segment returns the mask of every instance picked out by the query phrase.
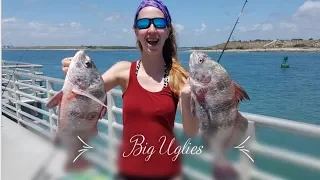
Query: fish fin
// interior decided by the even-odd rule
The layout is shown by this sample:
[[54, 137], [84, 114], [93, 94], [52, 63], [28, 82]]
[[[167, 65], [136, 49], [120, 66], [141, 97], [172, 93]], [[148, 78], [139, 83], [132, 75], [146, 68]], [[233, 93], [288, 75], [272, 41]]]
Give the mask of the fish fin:
[[57, 106], [59, 103], [60, 105], [61, 98], [62, 100], [63, 92], [62, 90], [57, 93], [46, 103], [45, 107], [48, 109], [50, 109]]
[[[101, 110], [99, 119], [101, 119], [106, 115], [107, 109], [104, 105]], [[107, 104], [107, 99], [106, 97], [105, 104]]]
[[60, 137], [58, 133], [56, 133], [53, 138], [53, 145], [56, 146], [60, 146], [61, 145], [61, 141]]
[[87, 93], [87, 92], [75, 89], [72, 89], [72, 93], [73, 92], [77, 94], [85, 96], [95, 101], [101, 105], [107, 108], [107, 106], [98, 99], [89, 93]]
[[233, 84], [235, 88], [235, 95], [238, 103], [243, 100], [246, 99], [250, 100], [250, 98], [246, 92], [241, 86], [236, 83], [237, 82], [232, 81]]
[[203, 135], [201, 138], [202, 144], [203, 142], [204, 147], [209, 148], [211, 148], [207, 138], [206, 139]]
[[247, 137], [245, 137], [246, 131], [247, 133], [248, 125], [248, 120], [244, 117], [238, 112], [237, 115], [237, 119], [236, 117], [234, 128], [233, 126], [233, 131], [232, 131], [230, 136], [229, 141], [226, 142], [225, 147], [228, 148], [231, 146], [236, 146], [243, 142]]
[[239, 139], [239, 141], [245, 140], [243, 139], [247, 137], [244, 137], [248, 128], [248, 120], [244, 117], [238, 112], [236, 123], [236, 127], [235, 127], [237, 131], [238, 134], [236, 134], [236, 137], [240, 138]]

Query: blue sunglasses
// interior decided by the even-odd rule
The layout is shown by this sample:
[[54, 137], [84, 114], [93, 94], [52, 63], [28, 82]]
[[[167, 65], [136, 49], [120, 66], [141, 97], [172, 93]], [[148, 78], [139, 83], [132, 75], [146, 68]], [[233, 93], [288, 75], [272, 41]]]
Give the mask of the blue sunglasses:
[[162, 29], [167, 27], [167, 23], [166, 19], [162, 18], [155, 18], [151, 19], [147, 18], [143, 18], [136, 21], [136, 27], [139, 29], [146, 29], [150, 27], [151, 23], [156, 27], [154, 28]]

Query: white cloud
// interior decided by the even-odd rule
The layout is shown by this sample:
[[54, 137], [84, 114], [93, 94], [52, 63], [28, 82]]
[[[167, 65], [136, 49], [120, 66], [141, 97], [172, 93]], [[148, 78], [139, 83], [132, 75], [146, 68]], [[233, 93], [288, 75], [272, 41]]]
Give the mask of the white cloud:
[[305, 3], [301, 6], [299, 7], [297, 11], [293, 16], [296, 18], [319, 18], [320, 16], [320, 1], [305, 1]]
[[271, 23], [266, 23], [268, 24], [263, 24], [262, 27], [262, 31], [266, 31], [273, 30], [274, 27], [273, 26]]
[[301, 6], [297, 8], [296, 12], [292, 14], [289, 18], [283, 19], [279, 21], [274, 20], [270, 20], [269, 22], [260, 23], [249, 25], [243, 25], [236, 28], [239, 33], [234, 35], [238, 36], [238, 39], [258, 39], [256, 38], [263, 39], [283, 39], [302, 38], [306, 39], [311, 37], [316, 38], [320, 38], [320, 23], [318, 23], [320, 18], [320, 1], [305, 1]]
[[180, 24], [173, 24], [174, 28], [175, 28], [176, 32], [180, 32], [184, 30], [184, 26]]
[[[47, 23], [43, 23], [35, 21], [28, 22], [20, 19], [19, 20], [15, 19], [13, 22], [11, 18], [11, 23], [6, 23], [2, 25], [3, 31], [5, 35], [3, 38], [3, 44], [12, 44], [16, 45], [17, 44], [23, 45], [29, 44], [29, 45], [33, 42], [41, 44], [46, 43], [51, 44], [52, 41], [61, 41], [61, 44], [68, 42], [68, 39], [83, 38], [87, 33], [91, 31], [90, 29], [82, 27], [80, 23], [76, 22], [64, 23], [51, 24]], [[3, 19], [3, 22], [8, 22], [8, 19]]]
[[75, 22], [71, 22], [73, 23], [70, 23], [70, 27], [75, 28], [79, 28], [80, 27], [80, 23]]
[[116, 21], [120, 19], [120, 15], [116, 15], [114, 16], [110, 16], [105, 18], [106, 23], [107, 22]]
[[196, 30], [201, 32], [205, 30], [206, 28], [206, 26], [203, 22], [201, 25], [201, 29], [198, 29]]
[[11, 22], [16, 22], [16, 18], [14, 17], [10, 17], [12, 18], [6, 18], [2, 19], [2, 22], [3, 24]]
[[240, 32], [244, 32], [257, 31], [266, 31], [273, 30], [274, 27], [273, 24], [269, 23], [265, 23], [263, 24], [255, 24], [247, 26], [241, 26], [237, 28]]
[[199, 29], [194, 30], [196, 31], [195, 34], [197, 36], [201, 34], [201, 32], [205, 31], [206, 27], [207, 26], [203, 23], [201, 23], [201, 28]]
[[293, 31], [296, 31], [297, 27], [298, 26], [294, 23], [286, 22], [281, 22], [278, 24], [279, 28]]
[[99, 27], [92, 28], [80, 23], [75, 21], [54, 23], [47, 22], [31, 21], [27, 21], [22, 19], [10, 18], [1, 19], [3, 23], [2, 26], [2, 33], [3, 31], [2, 42], [4, 44], [11, 44], [15, 46], [36, 45], [104, 45], [135, 45], [135, 39], [134, 32], [130, 29], [130, 25], [122, 27], [116, 26], [112, 26], [115, 28], [105, 28], [103, 25]]

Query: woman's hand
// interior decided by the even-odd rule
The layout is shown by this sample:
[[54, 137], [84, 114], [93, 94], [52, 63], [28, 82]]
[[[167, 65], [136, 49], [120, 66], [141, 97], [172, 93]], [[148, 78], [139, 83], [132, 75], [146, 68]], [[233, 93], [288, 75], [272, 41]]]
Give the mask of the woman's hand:
[[183, 128], [185, 133], [189, 136], [194, 136], [198, 135], [199, 129], [199, 125], [198, 119], [194, 117], [191, 111], [191, 104], [190, 106], [191, 98], [191, 89], [189, 81], [189, 79], [187, 79], [184, 86], [180, 91], [180, 98], [179, 102], [180, 104], [180, 108], [182, 119]]
[[186, 81], [186, 82], [184, 86], [181, 90], [180, 92], [180, 96], [183, 98], [189, 99], [191, 96], [191, 90], [189, 81], [189, 77]]
[[67, 74], [68, 68], [70, 64], [73, 57], [66, 57], [68, 58], [64, 58], [62, 61], [62, 71], [66, 74]]

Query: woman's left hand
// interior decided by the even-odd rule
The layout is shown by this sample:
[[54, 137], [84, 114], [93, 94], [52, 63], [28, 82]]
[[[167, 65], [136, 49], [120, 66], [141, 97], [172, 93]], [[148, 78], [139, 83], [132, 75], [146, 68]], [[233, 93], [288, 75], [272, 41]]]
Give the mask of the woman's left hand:
[[189, 136], [194, 136], [198, 135], [199, 129], [199, 122], [197, 118], [195, 118], [192, 112], [191, 101], [191, 89], [190, 85], [189, 78], [188, 78], [183, 88], [181, 89], [180, 94], [180, 108], [182, 120], [183, 128], [185, 133]]
[[191, 93], [190, 83], [189, 82], [189, 77], [186, 81], [185, 85], [184, 86], [181, 90], [180, 93], [181, 97], [186, 97], [186, 98], [190, 97]]

